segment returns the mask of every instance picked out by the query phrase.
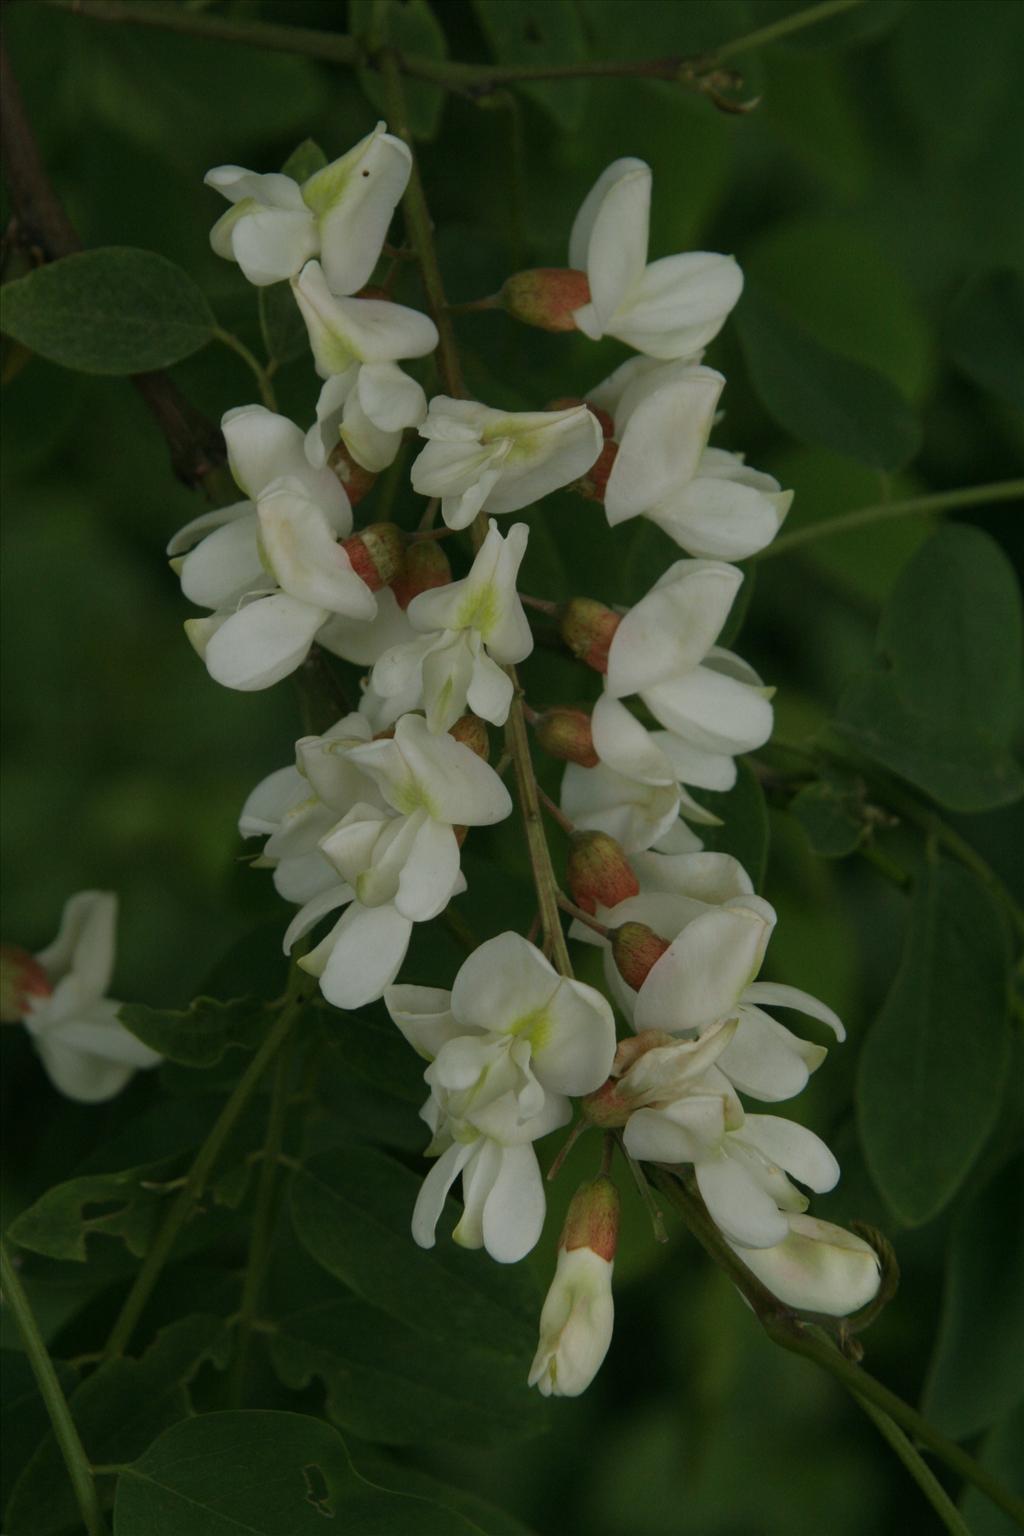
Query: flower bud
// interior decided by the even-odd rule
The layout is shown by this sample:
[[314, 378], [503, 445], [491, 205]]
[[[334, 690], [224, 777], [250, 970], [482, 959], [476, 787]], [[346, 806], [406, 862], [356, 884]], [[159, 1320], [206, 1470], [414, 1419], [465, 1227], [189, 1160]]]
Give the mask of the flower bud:
[[576, 329], [574, 312], [590, 302], [591, 297], [588, 279], [585, 273], [572, 269], [540, 268], [518, 272], [507, 279], [499, 293], [500, 303], [507, 313], [527, 324], [553, 332], [566, 332]]
[[643, 1102], [642, 1092], [639, 1099], [632, 1083], [621, 1081], [638, 1061], [651, 1050], [679, 1046], [678, 1038], [658, 1030], [646, 1030], [618, 1042], [610, 1076], [600, 1088], [585, 1096], [581, 1101], [581, 1109], [584, 1116], [590, 1123], [604, 1130], [620, 1128], [626, 1124], [634, 1110]]
[[0, 1023], [14, 1023], [22, 1020], [29, 1011], [32, 997], [48, 997], [53, 990], [47, 974], [32, 954], [16, 946], [0, 944]]
[[470, 712], [460, 718], [450, 727], [449, 734], [457, 741], [466, 746], [485, 762], [490, 760], [490, 740], [486, 725], [480, 718]]
[[603, 673], [607, 671], [609, 649], [622, 617], [605, 605], [593, 599], [585, 598], [573, 598], [561, 609], [559, 626], [562, 638], [575, 656], [596, 671]]
[[328, 466], [335, 474], [343, 486], [351, 506], [356, 506], [372, 488], [378, 476], [365, 468], [355, 460], [344, 443], [339, 441], [328, 457]]
[[871, 1304], [879, 1290], [882, 1266], [876, 1250], [860, 1236], [835, 1225], [802, 1214], [786, 1212], [789, 1233], [780, 1243], [768, 1248], [747, 1248], [727, 1238], [732, 1249], [757, 1278], [784, 1304], [799, 1310], [835, 1317], [847, 1316]]
[[611, 908], [629, 898], [639, 894], [639, 882], [620, 844], [606, 832], [592, 830], [575, 833], [572, 838], [567, 865], [567, 881], [572, 898], [581, 909], [593, 915], [599, 907]]
[[588, 768], [597, 766], [599, 759], [593, 744], [590, 713], [582, 709], [567, 707], [555, 707], [546, 711], [534, 721], [536, 739], [543, 750], [556, 759], [575, 763]]
[[341, 542], [353, 569], [371, 591], [377, 591], [401, 575], [404, 563], [404, 536], [395, 523], [385, 522], [371, 525]]
[[603, 1176], [582, 1187], [572, 1199], [560, 1242], [556, 1271], [541, 1313], [539, 1346], [529, 1374], [529, 1384], [538, 1386], [543, 1395], [577, 1396], [586, 1389], [602, 1364], [612, 1339], [614, 1316], [612, 1274], [618, 1234], [619, 1196], [610, 1178]]
[[582, 478], [578, 480], [572, 488], [579, 494], [586, 498], [603, 504], [609, 478], [619, 452], [619, 444], [609, 438], [605, 442], [600, 454], [596, 461]]
[[619, 972], [628, 985], [638, 992], [652, 968], [671, 946], [648, 926], [637, 922], [628, 922], [613, 930], [611, 937], [612, 955]]
[[425, 591], [448, 584], [452, 579], [451, 567], [442, 544], [436, 539], [419, 539], [411, 543], [406, 550], [404, 568], [391, 583], [392, 590], [400, 608], [404, 611], [415, 596]]

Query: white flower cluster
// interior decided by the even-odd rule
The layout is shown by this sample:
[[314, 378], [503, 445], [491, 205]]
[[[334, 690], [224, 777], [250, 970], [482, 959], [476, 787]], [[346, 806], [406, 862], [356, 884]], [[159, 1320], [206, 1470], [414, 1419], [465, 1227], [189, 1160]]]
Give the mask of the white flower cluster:
[[[429, 318], [367, 288], [412, 167], [408, 148], [380, 125], [347, 154], [302, 182], [225, 165], [206, 178], [232, 205], [211, 231], [212, 247], [256, 285], [289, 282], [322, 383], [314, 421], [304, 429], [263, 406], [243, 405], [223, 417], [229, 466], [243, 499], [193, 520], [168, 550], [186, 596], [208, 612], [185, 626], [212, 679], [235, 690], [265, 689], [301, 666], [314, 644], [367, 670], [359, 705], [257, 786], [241, 811], [242, 835], [265, 839], [258, 859], [297, 911], [283, 939], [288, 952], [331, 914], [334, 923], [299, 960], [332, 1005], [351, 1010], [382, 998], [396, 1026], [424, 1060], [431, 1166], [411, 1217], [414, 1240], [428, 1248], [457, 1179], [463, 1196], [453, 1238], [506, 1264], [523, 1259], [541, 1236], [546, 1197], [533, 1142], [571, 1120], [573, 1098], [638, 1161], [690, 1166], [709, 1213], [742, 1261], [788, 1305], [839, 1316], [866, 1305], [879, 1285], [878, 1259], [867, 1242], [806, 1215], [807, 1195], [835, 1184], [838, 1164], [820, 1139], [795, 1121], [745, 1110], [739, 1094], [770, 1105], [795, 1096], [826, 1054], [764, 1010], [794, 1007], [844, 1036], [830, 1008], [794, 988], [756, 981], [776, 915], [734, 859], [705, 851], [689, 824], [717, 821], [689, 792], [731, 789], [738, 755], [761, 746], [772, 733], [771, 690], [719, 640], [743, 578], [735, 563], [769, 544], [787, 511], [791, 495], [731, 453], [707, 446], [725, 380], [701, 360], [742, 290], [733, 258], [696, 252], [647, 262], [651, 170], [639, 160], [616, 160], [591, 189], [572, 228], [568, 271], [519, 274], [507, 287], [532, 323], [620, 339], [638, 352], [584, 398], [525, 413], [425, 392], [398, 364], [430, 354], [439, 338]], [[617, 1044], [613, 1008], [603, 993], [559, 973], [533, 943], [510, 931], [479, 945], [461, 967], [450, 992], [398, 982], [415, 924], [433, 920], [465, 886], [460, 851], [465, 833], [511, 815], [511, 797], [489, 761], [487, 724], [504, 725], [514, 701], [513, 667], [534, 644], [516, 585], [529, 528], [495, 521], [569, 485], [602, 502], [610, 528], [641, 515], [656, 523], [684, 553], [627, 613], [578, 597], [561, 609], [561, 634], [577, 657], [603, 674], [603, 694], [566, 757], [561, 808], [580, 834], [604, 840], [597, 865], [568, 874], [572, 894], [597, 925], [574, 924], [572, 937], [604, 946], [607, 989], [635, 1033]], [[75, 1098], [104, 1099], [157, 1057], [122, 1027], [106, 994], [113, 958], [114, 898], [92, 891], [71, 899], [56, 943], [35, 958], [18, 952], [5, 974], [5, 1015], [23, 1018], [54, 1082]], [[546, 1393], [577, 1394], [591, 1381], [610, 1343], [618, 1197], [605, 1172], [572, 1202], [530, 1380]], [[386, 522], [354, 530], [352, 507], [415, 431], [425, 441], [409, 472], [413, 492], [437, 500], [447, 530], [479, 529], [467, 574], [455, 581], [440, 544]]]

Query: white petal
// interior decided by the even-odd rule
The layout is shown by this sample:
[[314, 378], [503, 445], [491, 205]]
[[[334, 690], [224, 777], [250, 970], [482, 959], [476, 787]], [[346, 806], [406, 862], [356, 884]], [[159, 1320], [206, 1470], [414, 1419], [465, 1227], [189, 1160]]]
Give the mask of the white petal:
[[385, 587], [375, 594], [377, 607], [376, 615], [369, 620], [351, 618], [338, 614], [331, 614], [318, 635], [318, 643], [340, 657], [361, 666], [370, 666], [387, 650], [412, 638], [413, 632], [390, 587]]
[[538, 1079], [552, 1092], [575, 1096], [583, 1095], [599, 1087], [609, 1075], [615, 1050], [615, 1026], [611, 1006], [596, 989], [576, 981], [562, 980], [546, 1005], [543, 1020], [533, 1042], [534, 1066]]
[[460, 871], [460, 849], [452, 827], [427, 818], [417, 833], [412, 848], [401, 873], [395, 905], [399, 912], [414, 921], [428, 921], [443, 911], [451, 897]]
[[129, 1081], [136, 1069], [93, 1055], [84, 1053], [66, 1045], [58, 1039], [44, 1035], [34, 1038], [35, 1048], [52, 1083], [64, 1095], [79, 1102], [96, 1103], [105, 1101], [116, 1095]]
[[815, 1192], [821, 1193], [832, 1189], [839, 1179], [840, 1171], [838, 1163], [828, 1147], [817, 1135], [798, 1123], [774, 1116], [755, 1114], [747, 1116], [739, 1135], [743, 1141], [752, 1144], [770, 1161], [778, 1165]]
[[289, 955], [294, 945], [309, 932], [326, 914], [351, 901], [354, 893], [349, 885], [338, 882], [336, 875], [331, 885], [307, 901], [294, 916], [285, 933], [283, 941], [284, 952]]
[[508, 674], [485, 654], [481, 654], [475, 660], [467, 694], [467, 701], [471, 710], [482, 719], [500, 727], [506, 722], [514, 693], [513, 684]]
[[250, 515], [236, 518], [213, 531], [185, 556], [179, 572], [183, 594], [192, 602], [211, 609], [231, 608], [246, 593], [275, 584], [264, 568], [258, 546], [258, 522], [254, 510]]
[[607, 329], [621, 340], [652, 357], [668, 359], [687, 357], [706, 345], [716, 335], [739, 298], [743, 284], [743, 275], [732, 257], [702, 252], [691, 252], [663, 258], [650, 264], [631, 288]]
[[739, 1162], [727, 1156], [721, 1155], [697, 1162], [695, 1170], [698, 1187], [712, 1218], [730, 1240], [757, 1248], [769, 1247], [782, 1241], [788, 1233], [788, 1224], [785, 1216], [777, 1207], [773, 1199], [758, 1186]]
[[719, 904], [734, 896], [753, 894], [753, 887], [749, 876], [737, 860], [728, 855], [714, 852], [701, 852], [689, 854], [671, 855], [640, 853], [633, 856], [630, 862], [644, 892], [673, 892], [704, 902]]
[[877, 1254], [865, 1240], [835, 1225], [800, 1214], [787, 1214], [789, 1233], [783, 1241], [774, 1247], [751, 1249], [732, 1245], [740, 1260], [785, 1304], [795, 1309], [833, 1316], [847, 1316], [867, 1305], [877, 1293], [880, 1280], [880, 1267]]
[[676, 824], [681, 797], [675, 785], [650, 786], [626, 777], [602, 765], [586, 769], [570, 762], [563, 777], [560, 803], [562, 809], [580, 830], [602, 830], [615, 838], [627, 853], [652, 847]]
[[646, 260], [652, 175], [649, 167], [639, 159], [623, 158], [612, 163], [600, 176], [579, 210], [570, 235], [569, 260], [571, 268], [587, 271], [591, 293], [591, 306], [598, 335], [619, 307], [621, 299], [642, 274]]
[[207, 643], [205, 658], [210, 677], [225, 686], [244, 691], [250, 691], [270, 686], [296, 669], [305, 658], [326, 612], [281, 593], [247, 604], [220, 626]]
[[674, 785], [677, 781], [672, 765], [656, 743], [652, 735], [620, 700], [606, 692], [595, 704], [591, 717], [591, 729], [594, 748], [601, 762], [616, 773], [645, 785]]
[[606, 515], [611, 526], [654, 507], [694, 476], [714, 420], [718, 400], [725, 382], [723, 376], [709, 368], [669, 369], [670, 376], [660, 387], [649, 391], [632, 411], [619, 438], [619, 448], [608, 479], [604, 501]]
[[261, 542], [266, 559], [283, 590], [293, 598], [320, 609], [343, 614], [349, 618], [371, 620], [377, 609], [373, 593], [353, 570], [345, 550], [339, 544], [325, 514], [297, 479], [285, 479], [273, 482], [259, 497], [258, 510]]
[[419, 426], [427, 412], [426, 396], [420, 384], [393, 363], [386, 362], [366, 365], [360, 369], [358, 377], [358, 396], [366, 415], [383, 431], [392, 432]]
[[368, 908], [354, 902], [335, 930], [333, 950], [320, 979], [321, 991], [326, 999], [339, 1008], [354, 1009], [380, 998], [395, 978], [405, 957], [413, 924], [390, 905]]
[[431, 320], [420, 312], [387, 301], [338, 297], [330, 291], [319, 262], [309, 260], [291, 286], [306, 326], [318, 373], [325, 378], [332, 374], [346, 374], [354, 363], [382, 363], [421, 356], [433, 350], [437, 344], [436, 328]]
[[737, 1031], [717, 1064], [739, 1091], [767, 1102], [779, 1102], [795, 1096], [805, 1087], [811, 1071], [819, 1065], [827, 1053], [824, 1048], [807, 1044], [758, 1010], [744, 1006], [740, 1008]]
[[484, 1204], [482, 1227], [484, 1245], [488, 1253], [499, 1263], [516, 1263], [534, 1248], [542, 1232], [546, 1207], [544, 1187], [533, 1146], [502, 1147], [500, 1169]]
[[650, 970], [639, 992], [636, 1011], [637, 1029], [657, 1028], [675, 1032], [704, 1028], [729, 1015], [738, 1006], [739, 998], [759, 968], [776, 918], [774, 910], [758, 897], [734, 898], [729, 904], [708, 911], [690, 922]]
[[394, 210], [406, 187], [411, 169], [411, 154], [403, 141], [385, 132], [385, 125], [379, 122], [374, 131], [343, 156], [316, 173], [302, 186], [302, 197], [318, 217], [322, 263], [331, 289], [338, 294], [351, 294], [367, 283], [377, 262]]
[[442, 1213], [448, 1193], [474, 1150], [472, 1145], [454, 1143], [435, 1162], [424, 1179], [415, 1204], [412, 1219], [412, 1237], [421, 1248], [432, 1248], [436, 1240], [436, 1227]]
[[258, 174], [235, 165], [223, 165], [211, 169], [204, 177], [204, 183], [218, 191], [234, 205], [245, 199], [252, 199], [261, 204], [282, 209], [301, 210], [303, 206], [302, 195], [297, 183], [291, 178], [281, 173]]
[[254, 514], [254, 507], [250, 501], [241, 501], [228, 506], [213, 509], [198, 516], [183, 526], [171, 539], [166, 548], [167, 557], [176, 557], [185, 553], [209, 533], [239, 518]]
[[305, 780], [295, 767], [289, 765], [270, 774], [257, 785], [246, 799], [239, 820], [239, 832], [242, 837], [266, 836], [275, 832], [293, 806], [302, 802], [308, 796], [308, 787]]
[[841, 1020], [827, 1005], [802, 990], [781, 984], [758, 982], [750, 985], [746, 990], [743, 1000], [754, 1004], [793, 1008], [828, 1025], [840, 1042], [846, 1039], [846, 1032]]
[[529, 1016], [543, 1011], [559, 985], [558, 974], [536, 946], [517, 933], [509, 931], [483, 943], [464, 961], [454, 981], [452, 993], [452, 1012], [460, 1022], [494, 1031], [515, 1031]]
[[417, 1054], [429, 1061], [436, 1057], [442, 1046], [462, 1032], [462, 1027], [456, 1022], [450, 1008], [451, 994], [446, 990], [410, 985], [392, 985], [385, 990], [384, 1001], [391, 1018]]
[[766, 547], [776, 535], [793, 495], [769, 496], [744, 484], [717, 478], [697, 478], [684, 485], [669, 488], [669, 492], [652, 507], [648, 515], [679, 545], [695, 556], [730, 561], [744, 559]]
[[769, 739], [773, 724], [772, 706], [762, 692], [706, 666], [699, 666], [693, 671], [643, 689], [642, 697], [659, 722], [706, 752], [736, 754], [754, 750]]
[[234, 257], [248, 281], [256, 286], [266, 286], [292, 277], [317, 250], [317, 235], [315, 222], [306, 210], [296, 211], [256, 206], [243, 213], [232, 222], [230, 230], [230, 245]]
[[608, 657], [607, 688], [614, 697], [622, 697], [692, 673], [716, 641], [744, 577], [737, 567], [714, 561], [678, 561], [666, 572], [653, 590], [623, 616], [612, 641]]
[[53, 984], [69, 973], [75, 976], [84, 1002], [100, 999], [109, 987], [114, 965], [118, 900], [114, 892], [84, 891], [70, 897], [64, 905], [57, 936], [50, 945], [36, 954], [35, 958]]

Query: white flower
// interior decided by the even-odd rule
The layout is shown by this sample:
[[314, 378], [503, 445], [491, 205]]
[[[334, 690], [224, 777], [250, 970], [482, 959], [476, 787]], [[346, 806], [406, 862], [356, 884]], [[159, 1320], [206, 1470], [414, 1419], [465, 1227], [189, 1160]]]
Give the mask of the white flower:
[[[337, 297], [331, 290], [319, 262], [309, 261], [291, 286], [307, 328], [318, 375], [326, 379], [346, 372], [355, 364], [380, 365], [429, 354], [438, 344], [438, 333], [432, 320], [420, 312], [385, 300]], [[382, 410], [397, 408], [394, 399], [396, 382], [392, 374], [377, 375], [375, 392]]]
[[491, 826], [511, 813], [511, 800], [499, 776], [470, 749], [446, 735], [432, 735], [421, 716], [406, 715], [396, 725], [394, 738], [347, 746], [342, 752], [348, 763], [372, 780], [384, 805], [359, 802], [317, 844], [341, 880], [311, 898], [293, 920], [284, 939], [286, 951], [330, 911], [346, 905], [347, 911], [323, 940], [298, 963], [319, 978], [322, 994], [337, 1007], [354, 1008], [380, 997], [395, 978], [405, 956], [414, 923], [429, 920], [442, 912], [453, 894], [464, 888], [455, 826]]
[[555, 1276], [545, 1299], [540, 1320], [540, 1342], [529, 1374], [528, 1385], [537, 1385], [543, 1396], [578, 1396], [589, 1386], [603, 1362], [611, 1342], [614, 1323], [612, 1284], [613, 1263], [586, 1246], [569, 1250], [559, 1248]]
[[305, 448], [310, 463], [319, 466], [326, 464], [332, 450], [341, 442], [356, 462], [375, 474], [392, 464], [406, 428], [418, 427], [426, 415], [426, 398], [421, 387], [392, 362], [353, 364], [344, 371], [327, 379], [319, 393], [315, 422], [306, 435]]
[[637, 1030], [653, 1029], [673, 1034], [700, 1033], [725, 1018], [736, 1018], [739, 1026], [716, 1065], [738, 1090], [771, 1103], [795, 1096], [826, 1055], [825, 1048], [802, 1040], [764, 1012], [761, 1005], [794, 1008], [828, 1025], [840, 1041], [846, 1036], [838, 1015], [823, 1003], [799, 989], [780, 984], [755, 982], [777, 917], [773, 908], [758, 896], [740, 894], [692, 918], [672, 940], [669, 948], [653, 965], [636, 997], [634, 1020]]
[[386, 133], [384, 122], [344, 156], [316, 172], [301, 185], [283, 174], [260, 175], [229, 164], [212, 169], [204, 179], [234, 205], [211, 229], [211, 245], [218, 255], [237, 262], [250, 282], [264, 286], [295, 275], [309, 258], [319, 255], [333, 293], [352, 294], [367, 282], [377, 262], [391, 217], [409, 179], [412, 155], [401, 140]]
[[875, 1299], [882, 1276], [877, 1252], [864, 1239], [836, 1225], [798, 1213], [786, 1213], [789, 1234], [778, 1244], [768, 1248], [750, 1248], [731, 1242], [734, 1252], [764, 1285], [785, 1304], [798, 1310], [831, 1316], [849, 1316]]
[[717, 823], [718, 819], [705, 811], [683, 793], [675, 781], [653, 783], [617, 772], [603, 763], [591, 768], [568, 763], [561, 784], [560, 807], [577, 829], [604, 831], [616, 839], [627, 853], [652, 848], [671, 853], [696, 851], [702, 847], [701, 841], [680, 818], [682, 813], [707, 823]]
[[370, 741], [372, 728], [360, 713], [345, 715], [321, 736], [303, 738], [296, 743], [296, 764], [274, 771], [257, 785], [245, 802], [238, 825], [242, 837], [266, 837], [258, 865], [273, 868], [275, 888], [286, 900], [303, 904], [338, 884], [337, 871], [320, 851], [320, 840], [360, 801], [383, 809], [384, 804], [372, 780], [348, 760], [348, 748]]
[[86, 891], [71, 897], [65, 905], [57, 938], [34, 958], [50, 988], [49, 992], [35, 991], [27, 997], [24, 1022], [47, 1073], [56, 1088], [67, 1097], [83, 1102], [104, 1102], [118, 1093], [137, 1070], [149, 1068], [160, 1062], [160, 1056], [135, 1037], [118, 1021], [119, 1004], [106, 996], [114, 965], [117, 898], [112, 892]]
[[617, 1188], [606, 1173], [579, 1188], [570, 1203], [559, 1242], [556, 1271], [541, 1312], [539, 1345], [529, 1375], [529, 1385], [537, 1385], [543, 1396], [577, 1396], [589, 1386], [606, 1356], [613, 1332], [614, 1312], [611, 1277], [618, 1240], [620, 1202]]
[[606, 1079], [615, 1049], [614, 1023], [609, 1003], [591, 987], [560, 977], [538, 949], [511, 931], [482, 944], [460, 968], [451, 993], [421, 987], [390, 987], [384, 994], [389, 1013], [412, 1045], [431, 1061], [424, 1076], [432, 1091], [422, 1115], [434, 1133], [428, 1154], [438, 1158], [422, 1186], [413, 1216], [413, 1236], [421, 1246], [431, 1247], [447, 1194], [461, 1173], [465, 1208], [453, 1236], [466, 1247], [484, 1247], [498, 1262], [516, 1262], [534, 1247], [544, 1223], [544, 1188], [532, 1142], [568, 1121], [571, 1112], [567, 1096], [588, 1093]]
[[287, 419], [256, 405], [228, 411], [222, 422], [232, 474], [248, 500], [200, 516], [180, 530], [167, 548], [187, 598], [214, 611], [210, 618], [186, 621], [186, 631], [214, 679], [231, 688], [250, 690], [268, 687], [301, 664], [322, 627], [334, 617], [369, 622], [378, 611], [374, 595], [354, 570], [339, 540], [351, 532], [351, 511], [343, 489], [332, 471], [308, 464], [301, 431]]
[[733, 258], [705, 252], [678, 254], [647, 264], [650, 201], [652, 176], [649, 166], [635, 158], [615, 160], [598, 179], [580, 208], [570, 236], [569, 267], [587, 272], [591, 302], [573, 313], [578, 328], [593, 340], [610, 334], [652, 357], [666, 359], [689, 357], [715, 337], [742, 292], [742, 275]]
[[412, 488], [421, 495], [441, 498], [443, 519], [450, 528], [467, 528], [481, 509], [496, 514], [516, 511], [583, 476], [599, 457], [604, 441], [600, 422], [584, 405], [548, 412], [503, 412], [475, 402], [440, 396], [433, 398], [419, 434], [429, 440], [411, 468]]
[[724, 379], [713, 370], [688, 362], [653, 363], [642, 357], [626, 362], [587, 396], [591, 404], [612, 413], [618, 450], [606, 483], [603, 503], [610, 526], [642, 513], [692, 556], [734, 561], [745, 558], [771, 543], [792, 501], [792, 491], [783, 492], [774, 478], [747, 468], [741, 457], [707, 445]]
[[512, 697], [512, 682], [502, 667], [522, 661], [532, 650], [532, 635], [516, 589], [517, 573], [526, 549], [528, 530], [525, 524], [514, 524], [503, 539], [494, 520], [466, 578], [423, 592], [411, 601], [406, 614], [413, 629], [423, 633], [416, 640], [383, 653], [373, 669], [371, 684], [377, 698], [401, 698], [408, 707], [424, 707], [431, 731], [446, 731], [468, 708], [495, 725], [505, 724]]
[[606, 692], [614, 700], [636, 693], [664, 728], [682, 740], [670, 750], [686, 755], [689, 769], [679, 777], [700, 786], [709, 774], [720, 778], [722, 765], [707, 761], [754, 750], [771, 736], [773, 717], [769, 693], [752, 669], [734, 654], [712, 644], [725, 621], [743, 575], [736, 567], [716, 561], [684, 560], [673, 563], [646, 596], [623, 616], [609, 647]]

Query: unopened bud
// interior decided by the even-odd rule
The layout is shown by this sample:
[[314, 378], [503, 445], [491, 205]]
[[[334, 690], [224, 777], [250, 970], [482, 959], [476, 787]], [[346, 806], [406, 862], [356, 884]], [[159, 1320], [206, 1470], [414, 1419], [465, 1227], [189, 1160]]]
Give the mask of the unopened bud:
[[560, 615], [560, 635], [574, 655], [600, 673], [607, 673], [609, 648], [622, 618], [606, 605], [590, 598], [572, 598], [562, 609]]
[[638, 1106], [637, 1098], [629, 1083], [621, 1081], [637, 1061], [650, 1050], [679, 1044], [677, 1038], [662, 1031], [646, 1030], [635, 1036], [626, 1038], [618, 1044], [612, 1066], [611, 1075], [601, 1087], [581, 1099], [581, 1109], [584, 1116], [590, 1123], [604, 1130], [622, 1128]]
[[609, 835], [601, 831], [583, 831], [573, 834], [567, 865], [567, 881], [573, 900], [584, 911], [594, 914], [598, 907], [611, 908], [639, 893], [639, 883], [620, 844]]
[[611, 937], [612, 955], [620, 974], [630, 987], [638, 992], [651, 969], [670, 947], [669, 943], [663, 939], [648, 926], [637, 922], [628, 922], [613, 930]]
[[461, 717], [450, 727], [449, 734], [457, 741], [466, 746], [485, 762], [489, 761], [490, 753], [490, 740], [486, 725], [482, 720], [472, 713], [467, 713]]
[[599, 457], [583, 477], [574, 483], [572, 489], [587, 499], [604, 503], [608, 480], [619, 451], [618, 443], [607, 437]]
[[404, 563], [404, 536], [395, 523], [385, 522], [371, 525], [341, 542], [355, 572], [372, 591], [377, 591], [401, 575]]
[[590, 714], [583, 709], [559, 706], [547, 710], [534, 721], [536, 740], [543, 750], [556, 759], [571, 762], [589, 768], [597, 766], [599, 759], [593, 744]]
[[418, 539], [410, 544], [406, 550], [404, 568], [391, 583], [392, 590], [400, 608], [404, 611], [415, 596], [425, 591], [448, 584], [453, 579], [450, 564], [441, 542], [434, 539]]
[[567, 1251], [588, 1247], [609, 1263], [614, 1259], [617, 1247], [620, 1209], [620, 1200], [617, 1187], [609, 1176], [601, 1175], [592, 1181], [581, 1186], [571, 1200], [559, 1241], [559, 1247]]
[[588, 279], [585, 273], [572, 269], [540, 268], [519, 272], [508, 278], [500, 291], [499, 298], [506, 312], [527, 324], [553, 332], [565, 332], [575, 330], [574, 312], [590, 302], [591, 297]]
[[14, 945], [0, 945], [0, 1023], [12, 1023], [20, 1021], [29, 1012], [32, 998], [49, 996], [53, 989], [45, 971], [32, 954]]
[[356, 461], [345, 444], [339, 441], [328, 456], [328, 466], [335, 474], [343, 486], [351, 506], [356, 506], [365, 496], [376, 482], [377, 476]]

